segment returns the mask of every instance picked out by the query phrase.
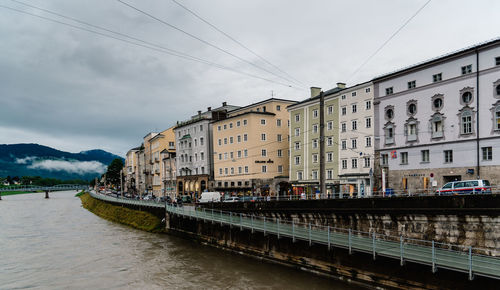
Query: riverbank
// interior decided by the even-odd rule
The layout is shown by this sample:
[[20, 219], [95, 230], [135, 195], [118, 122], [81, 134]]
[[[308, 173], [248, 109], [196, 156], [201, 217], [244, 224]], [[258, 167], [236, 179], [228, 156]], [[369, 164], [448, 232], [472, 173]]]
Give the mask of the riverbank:
[[164, 227], [160, 219], [153, 214], [143, 211], [135, 210], [120, 206], [113, 205], [93, 198], [87, 193], [86, 193], [79, 196], [83, 207], [93, 213], [107, 220], [130, 226], [134, 228], [149, 232], [164, 232]]

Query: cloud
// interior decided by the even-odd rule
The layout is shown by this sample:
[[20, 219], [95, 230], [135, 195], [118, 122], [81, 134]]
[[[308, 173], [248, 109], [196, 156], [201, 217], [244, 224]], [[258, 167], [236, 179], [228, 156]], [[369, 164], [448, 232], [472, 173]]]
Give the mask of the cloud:
[[24, 158], [17, 158], [15, 161], [16, 164], [26, 164], [30, 163], [36, 159], [36, 157], [32, 156], [28, 156]]
[[66, 171], [66, 172], [79, 174], [81, 175], [89, 173], [97, 173], [101, 174], [106, 171], [106, 167], [103, 163], [96, 161], [76, 161], [54, 160], [40, 160], [42, 161], [37, 161], [27, 167], [34, 169], [41, 169], [51, 171]]

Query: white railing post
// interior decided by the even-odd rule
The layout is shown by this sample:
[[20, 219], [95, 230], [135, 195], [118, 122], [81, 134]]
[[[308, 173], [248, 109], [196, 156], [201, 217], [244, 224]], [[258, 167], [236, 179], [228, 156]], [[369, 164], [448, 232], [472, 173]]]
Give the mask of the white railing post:
[[212, 216], [211, 221], [212, 219], [212, 225], [214, 222], [214, 218], [215, 220], [214, 215], [214, 210], [212, 207], [211, 212], [212, 210]]
[[432, 271], [434, 274], [437, 270], [436, 265], [435, 248], [435, 243], [433, 239], [432, 241]]
[[400, 235], [400, 265], [403, 266], [404, 264], [404, 248], [403, 237], [404, 236]]
[[473, 280], [472, 263], [472, 248], [473, 247], [469, 246], [469, 280]]
[[328, 250], [330, 250], [331, 243], [330, 242], [330, 227], [328, 224], [327, 228], [327, 232], [328, 246]]
[[220, 212], [220, 223], [221, 227], [223, 223], [222, 222], [222, 218], [223, 220], [222, 215], [223, 217], [222, 211], [221, 209]]
[[312, 244], [311, 236], [311, 232], [312, 228], [311, 229], [311, 224], [309, 221], [309, 246], [313, 245]]
[[350, 228], [348, 231], [348, 242], [349, 254], [352, 254], [352, 231]]
[[375, 232], [372, 232], [372, 248], [373, 260], [377, 259], [376, 258], [376, 236]]
[[295, 230], [294, 221], [292, 218], [292, 242], [295, 243]]
[[277, 238], [280, 239], [280, 220], [278, 217], [277, 222]]
[[252, 213], [251, 218], [251, 232], [253, 235], [254, 231], [254, 224], [253, 219], [254, 215]]
[[240, 231], [244, 230], [242, 228], [242, 213], [240, 213]]
[[230, 228], [232, 228], [232, 212], [230, 212]]

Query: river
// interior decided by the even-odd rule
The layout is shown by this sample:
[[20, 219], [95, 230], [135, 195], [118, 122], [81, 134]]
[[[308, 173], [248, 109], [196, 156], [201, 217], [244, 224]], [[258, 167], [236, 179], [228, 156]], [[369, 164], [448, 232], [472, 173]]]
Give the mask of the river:
[[49, 199], [44, 199], [44, 193], [4, 196], [0, 203], [0, 289], [171, 289], [175, 288], [202, 289], [254, 289], [355, 289], [350, 285], [290, 268], [260, 261], [164, 234], [153, 234], [137, 230], [102, 219], [83, 208], [79, 199], [73, 196], [76, 192], [52, 192]]

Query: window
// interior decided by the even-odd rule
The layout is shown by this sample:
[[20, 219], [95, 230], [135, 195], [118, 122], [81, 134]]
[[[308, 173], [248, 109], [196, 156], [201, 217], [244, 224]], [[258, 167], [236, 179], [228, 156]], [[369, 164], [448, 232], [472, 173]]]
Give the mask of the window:
[[318, 110], [313, 110], [313, 118], [317, 118], [318, 116]]
[[232, 176], [233, 174], [234, 176], [234, 167], [231, 167], [230, 171]]
[[266, 165], [262, 165], [261, 171], [263, 172], [261, 173], [266, 173], [267, 171], [267, 166]]
[[283, 173], [283, 166], [282, 165], [278, 165], [277, 169], [278, 171], [278, 173]]
[[282, 142], [282, 135], [281, 134], [277, 134], [277, 142]]
[[218, 145], [221, 146], [222, 144], [222, 140], [220, 139], [218, 139]]
[[496, 88], [496, 93], [499, 97], [500, 95], [500, 85], [497, 85]]
[[302, 180], [303, 178], [303, 174], [300, 170], [298, 173], [297, 171], [297, 180]]
[[262, 157], [266, 157], [267, 155], [267, 150], [266, 149], [262, 149], [261, 151], [261, 155]]
[[466, 110], [462, 112], [461, 117], [461, 134], [471, 134], [472, 132], [472, 114], [471, 110]]
[[295, 122], [299, 122], [300, 120], [300, 114], [296, 114], [295, 117]]
[[358, 121], [354, 120], [352, 122], [352, 130], [355, 131], [357, 130], [357, 122]]
[[472, 93], [468, 91], [462, 94], [462, 100], [465, 104], [469, 104], [472, 100]]
[[237, 127], [240, 127], [241, 123], [241, 121], [237, 121], [236, 124]]
[[218, 154], [219, 160], [222, 160], [222, 153], [220, 153]]
[[341, 108], [341, 113], [342, 115], [346, 115], [346, 113], [347, 111], [345, 106]]
[[496, 66], [500, 65], [500, 57], [496, 57], [495, 60], [495, 65], [498, 65]]
[[278, 149], [277, 151], [277, 155], [278, 157], [282, 157], [283, 155], [282, 153], [282, 149]]
[[312, 178], [313, 180], [317, 180], [318, 178], [318, 171], [317, 170], [313, 170], [312, 173]]
[[318, 148], [318, 139], [313, 139], [312, 146], [314, 149], [317, 148]]
[[202, 136], [200, 139], [200, 146], [203, 146], [204, 144], [204, 139]]
[[203, 160], [204, 160], [204, 152], [201, 152], [200, 155], [200, 159]]
[[237, 142], [240, 143], [241, 143], [241, 135], [238, 135], [237, 138]]
[[243, 151], [239, 150], [237, 152], [237, 157], [240, 158], [242, 157], [242, 152]]
[[243, 121], [243, 125], [246, 126], [248, 122], [246, 119], [244, 120]]
[[333, 170], [327, 170], [327, 179], [333, 179]]
[[234, 152], [231, 151], [230, 154], [230, 159], [233, 160], [234, 158]]
[[442, 98], [436, 98], [435, 100], [434, 98], [433, 105], [434, 109], [438, 110], [442, 108], [443, 104], [443, 102]]
[[412, 81], [411, 81], [407, 83], [408, 87], [408, 89], [412, 89], [416, 87], [416, 81], [414, 80]]
[[381, 165], [383, 166], [387, 166], [388, 164], [388, 154], [381, 154]]
[[352, 92], [351, 95], [353, 97], [355, 97], [356, 96], [356, 92]]
[[435, 74], [431, 77], [433, 77], [433, 82], [438, 82], [442, 80], [442, 73], [437, 73], [439, 74]]
[[276, 121], [276, 125], [279, 127], [281, 127], [282, 123], [282, 120], [281, 119], [277, 119]]
[[472, 66], [471, 64], [469, 65], [463, 66], [461, 67], [461, 71], [462, 75], [464, 75], [472, 72]]
[[346, 99], [346, 95], [345, 94], [341, 96], [341, 99], [344, 100]]
[[365, 104], [365, 108], [366, 110], [370, 110], [371, 108], [371, 101], [366, 101]]
[[351, 146], [352, 144], [351, 148], [353, 149], [356, 149], [357, 147], [357, 139], [351, 139]]
[[229, 128], [232, 129], [233, 127], [233, 123], [229, 123]]
[[364, 167], [366, 168], [371, 166], [371, 162], [370, 157], [364, 157]]
[[240, 167], [242, 166], [238, 167], [238, 174], [242, 174], [242, 167]]
[[437, 114], [433, 117], [432, 122], [432, 138], [439, 138], [443, 137], [443, 120], [441, 115]]
[[341, 142], [341, 146], [342, 150], [346, 150], [347, 149], [347, 145], [345, 144], [347, 144], [347, 140], [342, 140]]
[[346, 132], [346, 123], [344, 122], [342, 123], [341, 124], [341, 130], [342, 132]]
[[300, 128], [295, 128], [295, 136], [300, 136]]
[[369, 93], [371, 90], [371, 88], [366, 88], [365, 91], [367, 93]]
[[261, 135], [261, 141], [266, 141], [266, 135], [267, 134], [263, 133]]
[[231, 136], [229, 139], [229, 143], [231, 144], [235, 143], [233, 142], [234, 140], [235, 139]]
[[314, 163], [318, 163], [318, 154], [312, 154], [312, 162]]
[[343, 159], [342, 162], [342, 169], [347, 169], [347, 159]]
[[327, 140], [327, 146], [333, 146], [333, 137], [328, 137]]
[[356, 113], [357, 111], [357, 104], [352, 104], [352, 113]]
[[219, 175], [222, 175], [223, 173], [223, 169], [221, 168], [219, 168]]
[[227, 145], [228, 143], [228, 139], [226, 138], [224, 138], [224, 145]]
[[328, 105], [327, 112], [329, 115], [333, 114], [333, 106], [329, 106]]
[[226, 175], [228, 175], [228, 168], [224, 168], [225, 174]]
[[318, 125], [316, 124], [314, 124], [312, 128], [313, 129], [313, 133], [316, 133], [314, 134], [318, 133]]
[[226, 151], [224, 154], [224, 159], [227, 160], [228, 158], [228, 154]]
[[413, 116], [414, 115], [415, 115], [417, 111], [417, 107], [415, 103], [410, 103], [408, 106], [408, 113]]
[[227, 128], [227, 124], [224, 124], [223, 127], [224, 130], [228, 129]]
[[367, 128], [371, 128], [371, 118], [366, 118], [365, 121], [365, 127]]
[[218, 131], [221, 131], [221, 126], [220, 125], [217, 127]]
[[453, 161], [453, 151], [451, 150], [444, 150], [444, 162], [447, 163], [452, 163]]
[[357, 158], [354, 158], [350, 161], [352, 161], [352, 168], [354, 169], [358, 167], [358, 163], [357, 160], [358, 162]]
[[372, 145], [372, 141], [371, 137], [365, 137], [365, 146], [367, 147], [371, 147]]
[[491, 161], [492, 159], [492, 147], [482, 147], [482, 160], [485, 161]]
[[415, 121], [410, 121], [409, 123], [405, 125], [406, 129], [405, 127], [406, 132], [405, 132], [407, 137], [407, 141], [416, 141], [417, 139], [417, 125]]
[[300, 156], [295, 156], [294, 159], [294, 164], [296, 165], [300, 165]]
[[402, 152], [400, 153], [401, 159], [401, 164], [403, 165], [407, 165], [408, 163], [408, 152]]
[[265, 119], [261, 119], [260, 123], [262, 124], [260, 125], [266, 125], [266, 120]]
[[249, 172], [249, 167], [247, 166], [244, 167], [244, 172], [247, 173]]
[[393, 94], [393, 87], [388, 87], [390, 88], [386, 88], [385, 91], [386, 91], [386, 95], [389, 95]]
[[385, 144], [393, 144], [394, 142], [394, 128], [392, 124], [389, 124], [385, 129]]
[[248, 139], [248, 136], [249, 135], [245, 134], [243, 136], [243, 140], [245, 143]]
[[388, 120], [390, 120], [394, 117], [394, 113], [393, 109], [390, 108], [386, 110], [385, 115]]
[[421, 150], [421, 162], [426, 162], [424, 163], [430, 162], [430, 159], [429, 150]]
[[300, 150], [300, 142], [295, 142], [295, 150]]
[[327, 126], [327, 130], [333, 130], [333, 121], [328, 121]]
[[496, 107], [495, 114], [495, 124], [494, 129], [496, 130], [500, 130], [500, 105]]
[[333, 153], [332, 152], [328, 152], [327, 155], [327, 162], [332, 162], [333, 160]]
[[244, 157], [248, 157], [248, 150], [246, 149], [244, 149]]
[[277, 105], [276, 108], [277, 111], [280, 111], [281, 110], [281, 106], [279, 105]]

